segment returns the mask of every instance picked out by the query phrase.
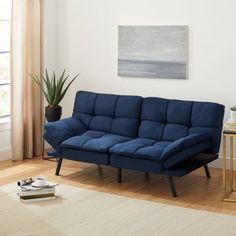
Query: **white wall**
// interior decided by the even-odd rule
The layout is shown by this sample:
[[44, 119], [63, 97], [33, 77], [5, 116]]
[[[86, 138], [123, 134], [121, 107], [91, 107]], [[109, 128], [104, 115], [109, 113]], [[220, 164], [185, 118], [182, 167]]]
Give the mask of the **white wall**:
[[68, 1], [57, 1], [58, 5], [57, 38], [57, 67], [58, 71], [63, 71], [61, 70], [66, 69], [71, 78], [77, 74], [80, 73], [79, 77], [74, 82], [72, 86], [71, 86], [62, 103], [63, 111], [63, 117], [71, 116], [73, 104], [76, 92], [79, 90], [84, 90], [88, 88], [85, 85], [85, 80], [87, 80], [87, 73], [89, 70], [93, 70], [89, 61], [90, 60], [89, 55], [86, 55], [86, 48], [90, 46], [88, 45], [84, 48], [85, 44], [83, 40], [87, 39], [80, 36], [84, 34], [86, 26], [84, 27], [84, 23], [81, 19], [80, 13], [86, 14], [86, 12], [83, 12], [80, 5], [80, 1]]

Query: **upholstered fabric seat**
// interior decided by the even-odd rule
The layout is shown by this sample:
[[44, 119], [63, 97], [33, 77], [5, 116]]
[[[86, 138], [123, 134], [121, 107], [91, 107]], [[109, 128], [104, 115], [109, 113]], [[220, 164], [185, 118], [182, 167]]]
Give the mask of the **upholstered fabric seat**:
[[162, 154], [166, 147], [171, 144], [171, 142], [165, 141], [158, 141], [153, 139], [143, 138], [136, 138], [138, 139], [133, 139], [129, 141], [124, 143], [118, 144], [109, 149], [112, 154], [121, 155], [123, 155], [129, 157], [144, 159], [159, 161]]
[[81, 135], [71, 137], [71, 138], [67, 139], [61, 144], [62, 148], [80, 150], [88, 151], [103, 152], [107, 153], [109, 149], [110, 148], [115, 145], [120, 143], [125, 142], [130, 140], [130, 138], [119, 135], [113, 134], [109, 134], [104, 132], [98, 131], [93, 131], [91, 130], [86, 132]]
[[161, 162], [162, 163], [166, 163], [164, 162], [171, 163], [175, 162], [177, 163], [181, 160], [186, 159], [200, 152], [207, 150], [211, 145], [210, 136], [206, 134], [193, 134], [195, 135], [190, 135], [173, 142], [167, 141], [159, 141], [152, 139], [145, 138], [141, 138], [133, 139], [129, 141], [124, 143], [118, 144], [110, 148], [110, 152], [115, 155], [130, 157], [134, 158]]

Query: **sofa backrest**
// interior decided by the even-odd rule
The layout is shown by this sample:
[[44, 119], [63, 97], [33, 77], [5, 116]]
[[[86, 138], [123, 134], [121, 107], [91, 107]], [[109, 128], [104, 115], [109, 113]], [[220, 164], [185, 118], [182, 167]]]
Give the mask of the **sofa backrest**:
[[208, 151], [215, 153], [218, 153], [220, 144], [222, 127], [224, 112], [224, 106], [216, 103], [204, 102], [199, 102], [175, 100], [171, 100], [160, 98], [147, 97], [143, 99], [141, 114], [141, 123], [139, 129], [138, 136], [141, 137], [154, 139], [158, 140], [173, 141], [191, 134], [198, 133], [206, 133], [210, 135], [212, 142], [212, 149]]
[[73, 116], [78, 118], [89, 130], [94, 130], [106, 132], [125, 136], [133, 138], [137, 136], [140, 120], [140, 114], [141, 110], [142, 98], [138, 96], [123, 96], [107, 94], [101, 94], [83, 91], [78, 91], [76, 97], [74, 105]]
[[224, 111], [224, 106], [216, 103], [187, 101], [179, 100], [171, 100], [155, 97], [150, 97], [144, 98], [137, 96], [131, 96], [107, 94], [104, 94], [82, 91], [77, 92], [74, 105], [73, 116], [78, 118], [87, 128], [89, 130], [94, 130], [117, 134], [133, 138], [140, 137], [166, 141], [173, 141], [191, 134], [198, 133], [206, 133], [211, 136], [212, 144], [212, 149], [208, 151], [215, 153], [218, 153], [220, 144]]

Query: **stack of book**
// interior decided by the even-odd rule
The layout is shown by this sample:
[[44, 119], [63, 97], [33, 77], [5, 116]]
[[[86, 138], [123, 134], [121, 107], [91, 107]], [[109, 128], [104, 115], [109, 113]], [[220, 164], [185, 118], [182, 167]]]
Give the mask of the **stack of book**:
[[224, 124], [224, 132], [235, 133], [236, 135], [236, 122], [228, 121], [225, 123]]
[[21, 186], [17, 186], [17, 190], [20, 200], [24, 202], [31, 202], [40, 201], [51, 200], [56, 198], [55, 193], [55, 187], [57, 184], [49, 182], [47, 182], [47, 185], [40, 187], [34, 187], [30, 184], [25, 185]]

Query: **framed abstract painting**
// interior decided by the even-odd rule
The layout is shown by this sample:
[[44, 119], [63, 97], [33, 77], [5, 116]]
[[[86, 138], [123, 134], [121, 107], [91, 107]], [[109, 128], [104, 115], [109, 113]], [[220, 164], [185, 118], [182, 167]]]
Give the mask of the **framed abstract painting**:
[[118, 76], [131, 77], [154, 78], [187, 79], [187, 26], [180, 26], [165, 25], [161, 26], [118, 26]]

